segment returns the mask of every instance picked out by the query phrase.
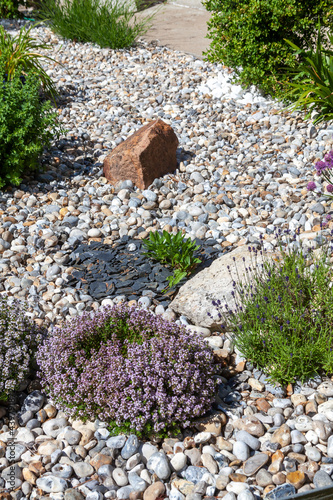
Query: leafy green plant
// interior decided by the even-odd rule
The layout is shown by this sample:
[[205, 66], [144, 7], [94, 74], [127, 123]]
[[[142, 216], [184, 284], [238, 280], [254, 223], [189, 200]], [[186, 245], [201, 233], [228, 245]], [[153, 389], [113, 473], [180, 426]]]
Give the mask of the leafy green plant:
[[204, 4], [209, 12], [213, 12], [208, 25], [208, 37], [212, 39], [209, 50], [204, 54], [210, 62], [222, 62], [235, 70], [238, 81], [245, 87], [254, 84], [266, 92], [278, 96], [283, 95], [284, 84], [289, 80], [289, 74], [282, 69], [286, 66], [296, 68], [298, 64], [294, 57], [291, 47], [286, 44], [284, 40], [288, 39], [302, 48], [306, 48], [306, 40], [312, 40], [317, 31], [318, 20], [323, 27], [331, 25], [333, 12], [331, 0], [205, 0]]
[[[287, 108], [291, 111], [298, 110], [303, 110], [307, 111], [306, 119], [310, 118], [313, 111], [317, 111], [318, 115], [314, 120], [314, 123], [319, 123], [323, 121], [328, 121], [333, 119], [333, 52], [326, 50], [323, 46], [321, 33], [319, 28], [316, 47], [314, 51], [310, 45], [307, 51], [301, 49], [289, 40], [285, 40], [292, 48], [295, 52], [295, 57], [301, 58], [301, 63], [294, 69], [290, 69], [290, 76], [293, 76], [293, 81], [289, 82], [290, 91], [286, 94], [286, 98], [295, 101]], [[331, 47], [333, 42], [333, 36], [328, 36]]]
[[22, 174], [39, 168], [38, 159], [45, 147], [49, 146], [50, 142], [54, 135], [58, 137], [62, 130], [58, 123], [56, 111], [52, 110], [51, 101], [42, 102], [39, 96], [39, 89], [40, 85], [37, 76], [32, 73], [27, 73], [25, 84], [20, 81], [20, 70], [16, 72], [10, 81], [5, 81], [5, 66], [0, 58], [0, 81], [4, 82], [0, 87], [0, 188], [10, 183], [20, 185]]
[[189, 238], [185, 239], [182, 233], [179, 232], [175, 235], [171, 234], [164, 230], [163, 233], [155, 232], [150, 232], [148, 239], [141, 241], [148, 251], [143, 254], [164, 264], [168, 265], [174, 269], [174, 275], [167, 278], [168, 279], [170, 288], [180, 282], [185, 277], [190, 274], [197, 264], [201, 263], [201, 259], [194, 257], [194, 252], [200, 248]]
[[26, 76], [30, 72], [36, 73], [45, 91], [53, 97], [57, 96], [57, 91], [52, 80], [43, 68], [39, 61], [43, 59], [49, 60], [55, 62], [53, 58], [41, 54], [36, 51], [43, 49], [50, 50], [51, 46], [45, 43], [38, 42], [35, 38], [31, 36], [31, 30], [40, 23], [36, 23], [28, 27], [26, 26], [22, 28], [17, 36], [13, 36], [6, 32], [4, 28], [0, 25], [0, 59], [4, 62], [5, 70], [5, 77], [7, 81], [12, 79], [17, 71]]
[[48, 22], [52, 30], [63, 37], [82, 42], [90, 42], [95, 43], [101, 47], [109, 47], [113, 49], [125, 48], [133, 45], [138, 36], [142, 35], [148, 30], [149, 24], [153, 16], [148, 16], [139, 20], [137, 20], [129, 0], [122, 3], [121, 0], [45, 0], [41, 5], [39, 11], [39, 18]]
[[24, 0], [1, 0], [0, 5], [0, 18], [14, 18], [19, 17], [19, 13], [18, 9], [19, 5], [23, 5], [25, 4]]
[[304, 381], [319, 373], [333, 371], [333, 291], [332, 284], [333, 272], [330, 258], [333, 248], [327, 245], [315, 251], [310, 249], [307, 253], [294, 247], [298, 240], [294, 234], [293, 244], [284, 249], [280, 245], [280, 256], [273, 258], [267, 255], [262, 265], [256, 266], [256, 251], [254, 251], [252, 269], [257, 269], [251, 278], [234, 284], [234, 295], [236, 299], [236, 309], [232, 310], [228, 305], [222, 307], [220, 301], [212, 303], [219, 308], [224, 321], [233, 332], [235, 344], [244, 357], [268, 374], [271, 380], [284, 384], [293, 383], [297, 380]]

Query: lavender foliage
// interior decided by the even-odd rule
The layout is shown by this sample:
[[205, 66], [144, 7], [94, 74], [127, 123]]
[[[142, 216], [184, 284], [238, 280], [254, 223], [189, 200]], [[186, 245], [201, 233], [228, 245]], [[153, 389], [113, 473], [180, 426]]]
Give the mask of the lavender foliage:
[[213, 354], [201, 337], [194, 335], [183, 327], [155, 316], [148, 311], [122, 305], [103, 308], [92, 316], [87, 313], [66, 323], [63, 327], [55, 329], [49, 339], [40, 347], [37, 358], [42, 374], [42, 382], [51, 399], [72, 417], [83, 419], [93, 419], [98, 418], [104, 421], [115, 422], [119, 426], [129, 423], [131, 430], [140, 432], [150, 427], [155, 432], [166, 431], [176, 424], [182, 427], [188, 427], [193, 418], [201, 416], [210, 409], [215, 393]]
[[32, 321], [25, 314], [23, 305], [16, 300], [12, 305], [7, 304], [7, 297], [0, 297], [0, 399], [7, 399], [10, 392], [18, 390], [19, 386], [27, 376], [30, 370], [33, 358], [39, 344], [42, 340], [42, 333]]
[[[236, 306], [233, 310], [228, 303], [214, 302], [212, 306], [217, 307], [224, 326], [233, 332], [233, 338], [236, 346], [245, 358], [264, 371], [272, 381], [283, 384], [294, 383], [299, 380], [303, 382], [316, 375], [333, 372], [333, 290], [332, 283], [333, 275], [331, 259], [333, 249], [332, 240], [333, 234], [328, 231], [322, 231], [322, 244], [319, 253], [310, 248], [303, 251], [297, 232], [292, 236], [289, 230], [276, 234], [280, 243], [279, 254], [271, 256], [266, 254], [262, 264], [257, 263], [258, 250], [252, 248], [254, 273], [245, 268], [246, 278], [233, 283]], [[287, 248], [283, 247], [282, 242], [287, 237]]]

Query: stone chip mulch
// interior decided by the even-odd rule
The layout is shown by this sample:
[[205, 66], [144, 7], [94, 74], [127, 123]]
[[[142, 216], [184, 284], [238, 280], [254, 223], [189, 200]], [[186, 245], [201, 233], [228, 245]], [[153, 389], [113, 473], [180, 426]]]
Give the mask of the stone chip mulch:
[[[253, 89], [245, 93], [223, 80], [224, 69], [179, 52], [141, 42], [135, 49], [115, 51], [58, 39], [47, 27], [38, 27], [34, 33], [53, 47], [51, 55], [65, 66], [48, 63], [47, 70], [61, 92], [59, 116], [68, 133], [42, 158], [46, 170], [33, 178], [27, 177], [19, 188], [2, 192], [0, 198], [0, 291], [28, 303], [28, 312], [33, 319], [50, 327], [80, 313], [95, 310], [106, 300], [108, 304], [124, 299], [119, 295], [94, 295], [92, 289], [75, 288], [82, 276], [75, 273], [71, 255], [78, 245], [114, 245], [127, 236], [131, 242], [148, 236], [150, 230], [184, 231], [191, 238], [198, 238], [217, 252], [227, 252], [241, 245], [260, 245], [260, 234], [265, 248], [273, 250], [276, 244], [274, 233], [277, 228], [300, 229], [304, 245], [317, 244], [322, 216], [330, 212], [329, 202], [317, 193], [309, 193], [305, 186], [313, 177], [313, 164], [331, 149], [333, 129], [329, 126], [314, 127], [299, 114], [280, 113], [282, 105], [264, 98]], [[319, 378], [302, 385], [296, 383], [292, 391], [273, 385], [266, 377], [234, 352], [230, 338], [191, 324], [192, 329], [203, 334], [222, 364], [217, 401], [208, 420], [195, 429], [157, 443], [139, 443], [134, 436], [110, 437], [103, 422], [86, 423], [71, 421], [39, 392], [35, 381], [26, 381], [15, 407], [18, 413], [15, 453], [15, 489], [9, 494], [10, 464], [8, 407], [0, 406], [0, 498], [31, 499], [101, 500], [107, 498], [156, 500], [164, 497], [173, 500], [199, 500], [216, 496], [228, 500], [279, 499], [288, 494], [333, 485], [333, 382]], [[177, 153], [178, 170], [156, 181], [142, 192], [125, 179], [121, 185], [111, 186], [102, 175], [102, 161], [109, 151], [145, 123], [158, 117], [172, 126], [180, 142]], [[146, 288], [137, 302], [166, 318], [188, 323], [187, 317], [177, 316], [161, 299], [151, 302]], [[9, 29], [16, 28], [9, 21], [0, 21]]]

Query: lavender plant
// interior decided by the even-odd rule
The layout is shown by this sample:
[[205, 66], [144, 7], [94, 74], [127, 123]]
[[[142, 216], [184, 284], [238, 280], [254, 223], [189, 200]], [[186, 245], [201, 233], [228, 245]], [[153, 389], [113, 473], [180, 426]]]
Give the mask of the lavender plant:
[[[326, 197], [333, 199], [333, 175], [332, 171], [333, 165], [333, 150], [328, 153], [324, 156], [324, 161], [318, 161], [315, 165], [316, 171], [316, 175], [322, 177], [327, 183], [326, 190], [329, 194], [324, 193]], [[318, 188], [314, 181], [310, 181], [307, 186], [308, 191], [314, 191]]]
[[[228, 323], [234, 335], [235, 344], [244, 357], [268, 374], [271, 380], [281, 383], [292, 383], [296, 380], [304, 381], [318, 373], [333, 371], [333, 340], [332, 336], [333, 308], [332, 267], [330, 263], [330, 255], [333, 249], [328, 245], [322, 247], [318, 257], [311, 248], [307, 253], [293, 245], [284, 250], [280, 244], [280, 258], [275, 260], [267, 255], [263, 263], [249, 279], [251, 269], [247, 269], [248, 279], [243, 282], [233, 282], [236, 306], [234, 310], [218, 301], [213, 304], [219, 311], [225, 327]], [[256, 250], [252, 248], [253, 258], [253, 266], [256, 266]], [[297, 242], [297, 235], [293, 235], [293, 243]]]
[[42, 340], [42, 333], [26, 315], [19, 302], [15, 302], [9, 306], [6, 297], [0, 297], [0, 400], [6, 400], [11, 392], [17, 390], [22, 382], [27, 376], [30, 370], [37, 347]]
[[212, 376], [214, 372], [212, 352], [200, 337], [192, 334], [183, 327], [164, 320], [143, 309], [130, 308], [123, 304], [118, 306], [103, 308], [92, 316], [87, 313], [66, 323], [63, 327], [55, 329], [49, 339], [40, 347], [37, 358], [41, 370], [42, 382], [51, 399], [73, 417], [85, 420], [98, 418], [108, 422], [113, 433], [126, 430], [142, 435], [154, 433], [165, 433], [178, 427], [188, 427], [193, 418], [200, 416], [210, 409], [215, 390]]

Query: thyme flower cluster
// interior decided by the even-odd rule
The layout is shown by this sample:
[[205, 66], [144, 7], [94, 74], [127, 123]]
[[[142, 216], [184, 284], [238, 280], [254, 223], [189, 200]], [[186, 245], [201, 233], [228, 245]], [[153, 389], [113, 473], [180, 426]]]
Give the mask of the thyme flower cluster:
[[51, 399], [72, 417], [83, 419], [99, 419], [109, 422], [114, 422], [119, 426], [129, 423], [131, 429], [138, 432], [150, 428], [155, 432], [164, 431], [173, 426], [188, 427], [192, 419], [202, 415], [210, 409], [215, 393], [213, 354], [201, 337], [194, 335], [183, 327], [162, 319], [143, 309], [131, 308], [123, 304], [117, 306], [103, 308], [92, 316], [88, 312], [66, 323], [63, 327], [55, 329], [50, 338], [46, 340], [39, 350], [37, 359], [42, 373], [42, 382]]
[[42, 342], [42, 334], [31, 320], [25, 314], [22, 305], [17, 300], [10, 306], [5, 297], [0, 297], [0, 399], [7, 399], [10, 392], [18, 390], [19, 386], [27, 376], [30, 370], [33, 357], [37, 349], [38, 344]]

